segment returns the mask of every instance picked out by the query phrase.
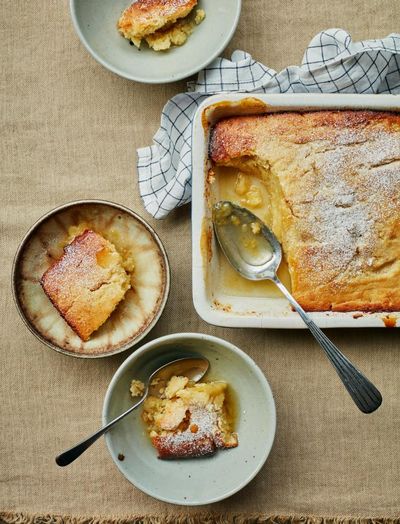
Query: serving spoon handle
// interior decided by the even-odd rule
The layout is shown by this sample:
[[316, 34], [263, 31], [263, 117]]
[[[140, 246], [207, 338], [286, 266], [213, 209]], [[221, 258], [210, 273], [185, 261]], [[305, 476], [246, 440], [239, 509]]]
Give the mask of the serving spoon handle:
[[353, 400], [359, 409], [364, 413], [371, 413], [380, 407], [382, 401], [382, 397], [379, 391], [343, 354], [312, 320], [309, 316], [297, 302], [277, 276], [274, 276], [273, 281], [286, 297], [298, 313], [326, 354]]
[[69, 449], [65, 451], [56, 457], [56, 461], [57, 465], [63, 467], [68, 465], [78, 458], [85, 451], [104, 434], [114, 426], [118, 422], [130, 413], [140, 405], [145, 399], [147, 395], [144, 395], [137, 403], [132, 406], [126, 411], [111, 421], [106, 425], [88, 437]]

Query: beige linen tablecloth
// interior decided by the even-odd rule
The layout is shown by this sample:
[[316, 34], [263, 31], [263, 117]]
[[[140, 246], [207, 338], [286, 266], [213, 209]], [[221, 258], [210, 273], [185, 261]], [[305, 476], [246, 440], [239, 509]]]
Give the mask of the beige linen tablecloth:
[[[10, 289], [10, 273], [13, 255], [25, 231], [45, 212], [58, 205], [78, 198], [103, 198], [124, 204], [147, 217], [138, 195], [135, 171], [135, 148], [148, 144], [158, 125], [161, 108], [170, 96], [184, 89], [185, 82], [148, 87], [125, 80], [105, 70], [90, 57], [72, 29], [67, 1], [55, 0], [27, 1], [1, 0], [1, 108], [2, 114], [1, 169], [1, 351], [0, 355], [1, 381], [0, 508], [4, 522], [19, 522], [36, 517], [37, 522], [62, 522], [69, 515], [103, 516], [137, 517], [140, 522], [160, 521], [183, 522], [187, 516], [207, 522], [231, 520], [232, 515], [254, 515], [252, 522], [267, 522], [267, 516], [374, 517], [400, 517], [400, 330], [338, 330], [329, 332], [336, 343], [376, 382], [384, 396], [383, 407], [370, 417], [359, 413], [308, 332], [216, 328], [201, 321], [193, 309], [191, 294], [190, 208], [184, 207], [162, 222], [150, 221], [160, 235], [169, 254], [172, 268], [172, 291], [163, 317], [146, 340], [170, 333], [182, 331], [207, 332], [224, 338], [244, 349], [265, 372], [276, 398], [278, 427], [274, 448], [262, 472], [242, 492], [223, 502], [203, 508], [184, 508], [161, 503], [135, 489], [115, 468], [102, 440], [70, 467], [60, 470], [54, 462], [55, 454], [98, 427], [104, 394], [112, 375], [129, 353], [106, 359], [88, 361], [65, 357], [45, 347], [26, 330], [13, 304]], [[399, 5], [397, 0], [244, 0], [241, 21], [227, 53], [237, 48], [248, 50], [255, 58], [277, 69], [300, 61], [305, 46], [317, 31], [334, 26], [349, 30], [355, 39], [382, 37], [399, 29]]]

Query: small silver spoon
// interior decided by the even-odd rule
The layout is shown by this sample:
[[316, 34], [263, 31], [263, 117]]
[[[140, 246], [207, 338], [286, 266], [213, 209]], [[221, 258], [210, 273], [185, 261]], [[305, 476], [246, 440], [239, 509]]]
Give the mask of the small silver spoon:
[[213, 206], [213, 221], [215, 233], [219, 243], [230, 264], [245, 278], [251, 280], [270, 280], [274, 282], [286, 297], [305, 323], [326, 354], [352, 398], [360, 410], [365, 413], [372, 413], [382, 404], [382, 396], [377, 389], [340, 351], [311, 319], [278, 278], [276, 273], [282, 258], [282, 251], [280, 243], [272, 232], [261, 220], [248, 210], [236, 205], [229, 201], [221, 201]]
[[159, 396], [160, 388], [164, 388], [169, 380], [172, 376], [184, 376], [193, 382], [197, 382], [203, 378], [209, 368], [209, 362], [206, 358], [200, 357], [186, 357], [169, 362], [162, 366], [152, 373], [147, 381], [146, 388], [143, 395], [137, 403], [96, 432], [76, 445], [62, 453], [56, 457], [56, 463], [60, 466], [67, 466], [76, 459], [100, 437], [126, 416], [142, 404], [149, 394], [152, 396]]

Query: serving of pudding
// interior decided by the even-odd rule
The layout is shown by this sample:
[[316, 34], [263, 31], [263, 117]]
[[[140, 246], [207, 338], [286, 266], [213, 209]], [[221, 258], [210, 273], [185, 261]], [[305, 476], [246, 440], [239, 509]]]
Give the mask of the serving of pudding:
[[230, 200], [250, 209], [270, 227], [282, 244], [285, 260], [283, 270], [289, 278], [293, 295], [306, 311], [400, 311], [400, 169], [400, 116], [396, 113], [377, 111], [329, 111], [290, 112], [223, 118], [212, 129], [210, 144], [210, 156], [213, 166], [208, 178], [213, 196], [219, 199]]
[[[159, 458], [164, 459], [192, 458], [214, 454], [219, 449], [238, 447], [238, 436], [233, 430], [233, 407], [229, 399], [229, 385], [223, 381], [218, 381], [199, 383], [191, 383], [187, 377], [173, 376], [165, 387], [161, 387], [158, 396], [149, 396], [144, 402], [142, 417], [153, 445], [157, 450]], [[133, 381], [131, 385], [131, 393], [134, 397], [143, 393], [143, 388], [138, 386], [138, 381]]]
[[163, 310], [169, 292], [169, 266], [162, 244], [152, 229], [137, 215], [122, 206], [100, 201], [85, 201], [62, 206], [45, 216], [28, 232], [17, 253], [13, 273], [15, 299], [24, 322], [40, 340], [54, 349], [73, 356], [96, 357], [108, 355], [130, 347], [147, 333], [155, 323]]
[[147, 42], [148, 46], [156, 51], [164, 51], [168, 49], [172, 46], [178, 46], [183, 45], [196, 26], [200, 24], [205, 17], [205, 12], [201, 9], [193, 11], [197, 4], [197, 0], [137, 0], [123, 12], [118, 22], [118, 29], [121, 34], [139, 49], [143, 40]]
[[[105, 442], [115, 464], [128, 481], [144, 492], [163, 501], [181, 505], [205, 505], [230, 496], [250, 482], [263, 466], [271, 449], [276, 429], [276, 416], [274, 399], [264, 373], [246, 353], [227, 341], [201, 333], [175, 333], [148, 341], [124, 360], [112, 379], [105, 395], [102, 420], [104, 425], [134, 407], [133, 412], [106, 434]], [[189, 376], [200, 378], [198, 382], [189, 382], [181, 366], [164, 373], [154, 373], [179, 359], [194, 357], [208, 360], [209, 367], [204, 377], [187, 368]], [[118, 460], [118, 454], [123, 454], [125, 461]]]
[[116, 250], [114, 245], [99, 234], [89, 229], [85, 229], [82, 233], [75, 237], [64, 249], [64, 254], [45, 272], [40, 281], [44, 291], [61, 315], [83, 341], [89, 340], [91, 334], [99, 328], [108, 318], [124, 297], [126, 292], [131, 287], [130, 277], [123, 267], [121, 256]]

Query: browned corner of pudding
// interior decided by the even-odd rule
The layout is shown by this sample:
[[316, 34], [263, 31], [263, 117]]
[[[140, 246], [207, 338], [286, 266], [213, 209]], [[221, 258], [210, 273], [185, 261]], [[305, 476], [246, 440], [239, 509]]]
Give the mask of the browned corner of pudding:
[[195, 440], [179, 442], [179, 438], [174, 440], [169, 438], [157, 436], [157, 437], [152, 438], [152, 442], [158, 453], [158, 458], [163, 459], [179, 459], [200, 457], [213, 455], [217, 450], [216, 444], [211, 436], [203, 436]]
[[122, 299], [130, 286], [130, 279], [123, 267], [121, 257], [113, 245], [99, 234], [87, 228], [85, 231], [74, 238], [64, 249], [64, 255], [45, 272], [40, 280], [43, 290], [64, 319], [83, 341], [87, 341], [91, 335], [95, 331], [105, 322]]
[[233, 159], [252, 154], [256, 143], [255, 138], [250, 119], [255, 119], [258, 117], [254, 116], [252, 117], [232, 117], [224, 119], [217, 123], [212, 130], [209, 147], [210, 159], [218, 164], [224, 164]]

